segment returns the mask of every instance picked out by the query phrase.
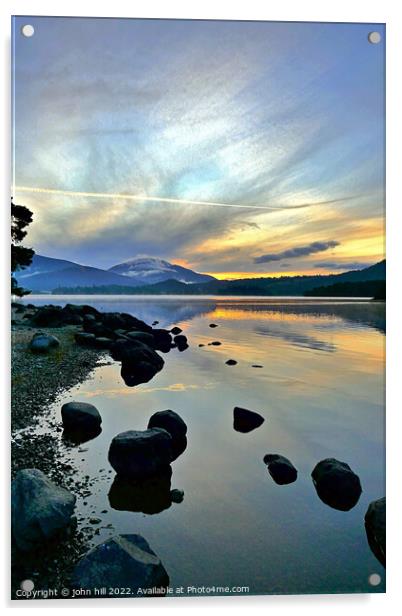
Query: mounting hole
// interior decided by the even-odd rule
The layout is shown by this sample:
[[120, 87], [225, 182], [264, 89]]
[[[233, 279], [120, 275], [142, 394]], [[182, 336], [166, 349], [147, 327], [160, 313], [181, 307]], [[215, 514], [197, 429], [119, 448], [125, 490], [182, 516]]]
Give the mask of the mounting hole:
[[21, 29], [23, 36], [28, 37], [28, 38], [33, 36], [35, 31], [34, 27], [30, 24], [25, 24]]
[[368, 39], [370, 43], [375, 44], [377, 44], [381, 42], [381, 35], [379, 32], [375, 31], [374, 32], [370, 32], [368, 35]]
[[31, 592], [34, 588], [34, 583], [32, 580], [28, 579], [22, 581], [20, 585], [21, 589], [27, 592]]
[[370, 575], [368, 579], [370, 585], [373, 586], [378, 586], [381, 582], [381, 577], [379, 574], [375, 573], [374, 573]]

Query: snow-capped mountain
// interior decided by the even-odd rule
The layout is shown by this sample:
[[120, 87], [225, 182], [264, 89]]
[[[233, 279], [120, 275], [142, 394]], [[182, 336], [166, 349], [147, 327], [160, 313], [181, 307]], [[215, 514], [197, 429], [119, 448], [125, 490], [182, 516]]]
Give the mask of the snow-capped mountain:
[[152, 284], [169, 280], [176, 280], [187, 284], [207, 282], [215, 280], [212, 276], [195, 272], [192, 270], [159, 258], [144, 256], [139, 256], [112, 267], [108, 271], [127, 277], [134, 282], [140, 285]]

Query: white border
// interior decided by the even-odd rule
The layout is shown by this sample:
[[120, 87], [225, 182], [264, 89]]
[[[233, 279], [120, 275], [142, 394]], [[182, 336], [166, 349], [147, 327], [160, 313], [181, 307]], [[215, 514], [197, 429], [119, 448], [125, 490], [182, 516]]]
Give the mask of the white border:
[[[47, 601], [18, 603], [9, 601], [9, 568], [8, 541], [2, 541], [1, 578], [2, 598], [6, 607], [19, 611], [25, 609], [64, 608], [77, 610], [128, 608], [148, 612], [180, 610], [192, 611], [217, 610], [238, 613], [248, 610], [266, 615], [267, 610], [279, 611], [284, 614], [296, 613], [301, 616], [322, 613], [323, 608], [330, 612], [341, 610], [367, 616], [399, 605], [401, 536], [402, 490], [400, 449], [402, 436], [401, 404], [398, 383], [401, 379], [402, 358], [401, 315], [401, 294], [399, 286], [401, 279], [402, 212], [401, 191], [401, 129], [402, 91], [401, 87], [402, 39], [402, 24], [400, 4], [395, 0], [355, 2], [351, 0], [337, 0], [330, 3], [316, 0], [282, 0], [270, 3], [252, 0], [236, 4], [219, 0], [206, 0], [196, 3], [176, 0], [143, 2], [116, 0], [103, 4], [83, 0], [55, 1], [47, 0], [3, 0], [1, 7], [1, 40], [3, 53], [2, 72], [2, 135], [10, 136], [9, 70], [10, 54], [10, 14], [119, 17], [138, 17], [304, 21], [371, 22], [387, 23], [387, 283], [387, 323], [388, 327], [387, 348], [387, 499], [388, 503], [387, 594], [274, 597], [270, 596], [241, 597], [233, 598], [161, 599], [126, 601]], [[5, 513], [9, 501], [8, 420], [8, 359], [5, 352], [9, 338], [9, 216], [10, 159], [9, 141], [6, 137], [1, 148], [3, 187], [3, 204], [1, 222], [3, 264], [1, 313], [3, 329], [0, 371], [2, 386], [3, 403], [0, 408], [3, 421], [3, 458], [4, 498], [0, 506], [4, 538], [9, 537], [9, 515]]]

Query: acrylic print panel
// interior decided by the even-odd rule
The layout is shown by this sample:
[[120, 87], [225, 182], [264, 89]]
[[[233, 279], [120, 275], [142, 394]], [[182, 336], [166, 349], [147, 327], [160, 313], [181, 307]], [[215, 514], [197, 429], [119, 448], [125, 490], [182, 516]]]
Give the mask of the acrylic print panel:
[[382, 24], [353, 24], [14, 17], [13, 21], [12, 440], [12, 599], [227, 595], [385, 592], [384, 367], [385, 300], [384, 209], [384, 77], [385, 29]]

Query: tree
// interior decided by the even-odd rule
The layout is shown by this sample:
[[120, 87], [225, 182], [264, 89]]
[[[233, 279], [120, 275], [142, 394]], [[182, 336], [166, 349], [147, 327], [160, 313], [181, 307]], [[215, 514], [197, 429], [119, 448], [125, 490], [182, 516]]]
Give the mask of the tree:
[[[34, 250], [20, 245], [27, 233], [26, 227], [32, 222], [33, 214], [27, 207], [20, 205], [14, 204], [11, 198], [11, 274], [30, 265], [34, 254]], [[11, 278], [11, 293], [21, 297], [31, 292], [18, 286], [16, 278], [12, 275]]]

